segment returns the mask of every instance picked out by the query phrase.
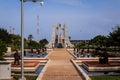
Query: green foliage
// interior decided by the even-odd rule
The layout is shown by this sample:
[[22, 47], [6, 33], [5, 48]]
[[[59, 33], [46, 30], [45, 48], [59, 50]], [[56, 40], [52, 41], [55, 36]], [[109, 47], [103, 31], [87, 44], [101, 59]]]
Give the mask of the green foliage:
[[20, 49], [20, 41], [21, 37], [18, 35], [13, 34], [9, 34], [6, 29], [0, 28], [0, 39], [2, 42], [3, 43], [7, 46], [11, 47], [12, 49], [13, 50]]
[[95, 47], [93, 45], [92, 46], [90, 42], [86, 43], [87, 42], [83, 42], [81, 43], [80, 43], [74, 46], [76, 47], [73, 48], [84, 49], [94, 49]]
[[120, 26], [115, 26], [117, 27], [113, 28], [113, 32], [110, 32], [108, 38], [109, 36], [109, 41], [111, 44], [111, 46], [120, 46]]
[[[96, 55], [97, 52], [101, 50], [97, 50], [98, 47], [102, 49], [106, 49], [106, 51], [114, 53], [119, 52], [120, 52], [120, 26], [116, 26], [115, 29], [114, 27], [112, 32], [110, 32], [108, 36], [104, 36], [100, 35], [94, 37], [91, 41], [92, 45], [93, 45], [97, 48], [96, 49], [93, 53], [93, 55]], [[100, 56], [99, 53], [98, 55]]]
[[45, 47], [45, 45], [49, 42], [45, 39], [43, 39], [38, 42], [37, 42], [31, 39], [33, 38], [32, 34], [31, 33], [28, 37], [28, 41], [27, 45], [28, 43], [28, 48], [32, 48], [30, 49], [37, 48], [41, 48], [41, 49]]
[[41, 39], [39, 43], [41, 48], [44, 48], [45, 46], [48, 42], [46, 39], [42, 39], [42, 41]]
[[103, 46], [107, 46], [107, 44], [108, 38], [105, 36], [99, 35], [95, 37], [91, 40], [91, 43], [96, 46], [102, 47]]
[[39, 44], [35, 41], [31, 40], [33, 41], [30, 41], [28, 44], [30, 49], [31, 48], [39, 48]]
[[32, 40], [33, 38], [33, 36], [34, 35], [30, 34], [28, 36], [28, 41], [27, 45], [28, 43], [28, 48], [32, 48], [31, 49], [35, 47], [36, 43], [36, 42]]
[[107, 76], [90, 76], [92, 80], [120, 80], [120, 75], [109, 75]]
[[39, 48], [39, 43], [35, 42], [37, 41], [32, 40], [33, 38], [32, 34], [31, 33], [28, 37], [28, 43], [27, 41], [28, 47], [28, 48], [32, 49], [35, 48]]
[[[20, 50], [21, 44], [21, 37], [19, 35], [13, 34], [9, 34], [6, 29], [0, 28], [0, 48], [1, 46], [0, 50], [0, 59], [2, 59], [2, 56], [1, 55], [3, 55], [3, 52], [6, 52], [6, 46], [7, 46], [11, 47], [12, 51], [16, 50], [16, 49]], [[33, 37], [31, 33], [28, 37], [28, 40], [24, 39], [24, 47], [27, 48], [33, 49], [34, 48], [44, 48], [45, 46], [48, 42], [46, 39], [43, 39], [39, 42], [37, 42], [33, 40], [32, 41]]]
[[87, 47], [85, 41], [83, 41], [83, 42], [76, 45], [75, 44], [75, 48], [81, 49], [82, 48], [86, 48]]
[[7, 49], [5, 44], [1, 39], [0, 41], [0, 60], [4, 60], [3, 55], [5, 54], [3, 53], [7, 51]]
[[[37, 76], [25, 76], [26, 80], [36, 80], [37, 78]], [[22, 77], [17, 75], [15, 76], [14, 74], [13, 78], [16, 80], [18, 80]]]
[[9, 33], [7, 32], [8, 31], [2, 28], [0, 28], [0, 38], [3, 42], [7, 44], [10, 43], [10, 39], [11, 41]]
[[6, 45], [10, 43], [10, 36], [8, 32], [6, 32], [8, 31], [2, 28], [0, 28], [0, 60], [4, 60], [3, 55], [5, 54], [3, 53], [7, 51], [7, 49]]
[[11, 47], [13, 51], [17, 49], [20, 49], [21, 37], [19, 35], [11, 34], [10, 33], [11, 42], [9, 46]]

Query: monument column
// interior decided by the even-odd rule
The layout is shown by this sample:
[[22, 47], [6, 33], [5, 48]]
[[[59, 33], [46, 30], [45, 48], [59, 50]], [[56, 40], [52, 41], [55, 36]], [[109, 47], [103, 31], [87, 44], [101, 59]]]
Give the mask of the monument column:
[[67, 33], [67, 27], [64, 23], [63, 28], [61, 24], [57, 24], [57, 27], [55, 24], [53, 27], [52, 38], [48, 45], [46, 45], [46, 47], [51, 48], [54, 46], [55, 47], [69, 47], [67, 46], [72, 47], [73, 47], [73, 46], [70, 41]]

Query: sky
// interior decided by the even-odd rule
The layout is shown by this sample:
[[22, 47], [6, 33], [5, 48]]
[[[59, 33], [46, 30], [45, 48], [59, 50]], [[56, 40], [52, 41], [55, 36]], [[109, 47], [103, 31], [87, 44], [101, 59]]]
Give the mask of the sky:
[[[68, 29], [68, 35], [72, 37], [70, 38], [73, 40], [86, 40], [91, 39], [98, 35], [102, 35], [107, 36], [112, 30], [116, 25], [120, 25], [120, 0], [44, 0], [44, 6], [41, 7], [39, 1], [34, 3], [30, 1], [25, 2], [24, 5], [24, 35], [27, 40], [28, 36], [28, 35], [32, 34], [34, 40], [44, 39], [45, 38], [49, 41], [51, 40], [52, 30], [52, 26], [55, 24], [61, 23], [62, 24], [66, 24]], [[0, 0], [0, 28], [4, 28], [8, 30], [9, 33], [10, 31], [10, 27], [11, 25], [13, 29], [14, 27], [14, 33], [20, 35], [21, 33], [21, 4], [20, 0]], [[37, 28], [39, 28], [39, 36], [37, 33]], [[39, 20], [38, 21], [37, 16], [39, 16]], [[39, 23], [39, 26], [36, 24]]]

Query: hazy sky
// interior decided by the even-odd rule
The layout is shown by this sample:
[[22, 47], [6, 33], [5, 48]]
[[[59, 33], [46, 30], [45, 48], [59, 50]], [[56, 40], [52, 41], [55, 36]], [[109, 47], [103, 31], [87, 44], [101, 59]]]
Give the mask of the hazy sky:
[[[111, 32], [113, 27], [120, 24], [120, 0], [44, 0], [44, 5], [42, 8], [39, 4], [39, 2], [34, 3], [32, 2], [25, 2], [24, 5], [24, 19], [25, 25], [24, 23], [25, 34], [24, 32], [26, 39], [30, 33], [31, 33], [36, 41], [39, 37], [41, 39], [46, 38], [49, 40], [51, 39], [52, 29], [53, 24], [61, 23], [62, 24], [67, 24], [68, 32], [69, 36], [71, 36], [71, 39], [77, 40], [80, 39], [90, 39], [97, 35], [108, 35], [110, 31]], [[20, 34], [21, 30], [21, 4], [20, 0], [0, 0], [0, 27], [3, 27], [9, 31], [10, 31], [10, 26], [14, 27], [15, 29], [14, 33], [19, 34]], [[39, 25], [40, 33], [41, 34], [37, 35], [37, 14], [39, 17]]]

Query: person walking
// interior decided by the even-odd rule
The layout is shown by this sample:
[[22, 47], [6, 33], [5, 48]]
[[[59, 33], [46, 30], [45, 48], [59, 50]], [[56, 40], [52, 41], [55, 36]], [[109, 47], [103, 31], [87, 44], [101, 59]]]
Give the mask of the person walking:
[[14, 65], [17, 64], [19, 65], [21, 63], [19, 61], [20, 57], [18, 53], [18, 52], [17, 50], [14, 54]]

